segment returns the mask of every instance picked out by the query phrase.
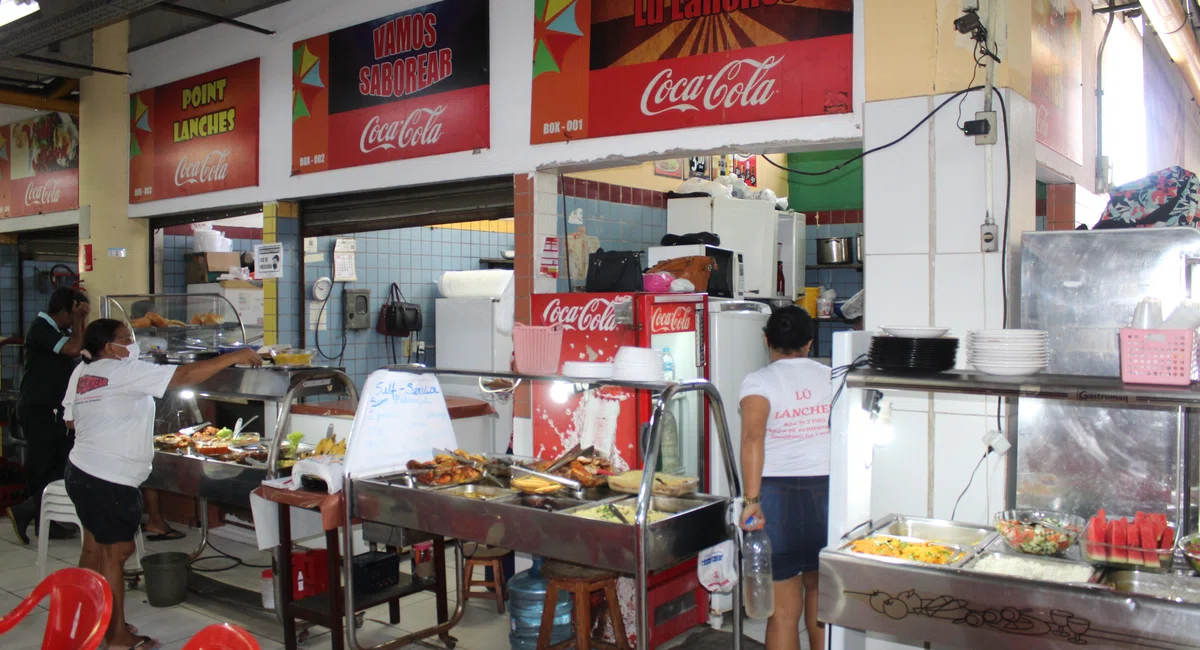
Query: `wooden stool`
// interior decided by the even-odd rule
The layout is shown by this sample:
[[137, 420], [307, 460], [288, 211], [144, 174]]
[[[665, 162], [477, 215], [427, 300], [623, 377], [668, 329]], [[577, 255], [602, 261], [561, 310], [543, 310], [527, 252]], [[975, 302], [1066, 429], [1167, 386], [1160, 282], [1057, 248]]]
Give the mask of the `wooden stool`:
[[[618, 574], [610, 571], [551, 561], [542, 566], [542, 574], [548, 583], [537, 647], [537, 650], [558, 650], [573, 647], [577, 650], [590, 650], [594, 648], [609, 650], [630, 650], [617, 598], [616, 585]], [[573, 595], [575, 638], [552, 646], [550, 644], [556, 607], [560, 590]], [[591, 639], [592, 620], [590, 604], [591, 594], [601, 590], [607, 602], [608, 612], [611, 617], [616, 644]]]
[[[503, 564], [503, 560], [513, 552], [505, 549], [491, 548], [481, 546], [467, 558], [464, 567], [464, 592], [462, 596], [464, 603], [472, 597], [492, 599], [496, 600], [498, 613], [504, 614], [505, 610], [505, 593], [506, 589]], [[493, 581], [474, 579], [474, 569], [490, 567], [493, 571]], [[483, 591], [472, 591], [475, 586], [491, 588], [493, 592]]]

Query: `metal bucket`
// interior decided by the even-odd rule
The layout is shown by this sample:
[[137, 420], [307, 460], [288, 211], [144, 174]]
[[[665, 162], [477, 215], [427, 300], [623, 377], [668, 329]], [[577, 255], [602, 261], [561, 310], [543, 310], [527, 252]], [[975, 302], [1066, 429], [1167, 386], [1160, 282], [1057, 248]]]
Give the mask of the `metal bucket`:
[[171, 607], [181, 604], [186, 598], [189, 567], [189, 554], [180, 552], [165, 552], [145, 556], [142, 560], [147, 598], [150, 605], [154, 607]]
[[833, 238], [821, 238], [816, 240], [817, 254], [817, 258], [818, 264], [824, 265], [839, 264], [847, 264], [851, 262], [850, 237], [835, 237]]

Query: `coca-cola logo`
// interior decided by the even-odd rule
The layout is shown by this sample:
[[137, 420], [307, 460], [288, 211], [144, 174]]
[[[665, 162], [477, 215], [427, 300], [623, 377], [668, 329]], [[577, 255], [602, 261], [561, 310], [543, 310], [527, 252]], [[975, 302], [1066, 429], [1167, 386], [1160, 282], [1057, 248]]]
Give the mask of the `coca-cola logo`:
[[652, 311], [651, 320], [651, 334], [681, 332], [690, 331], [693, 327], [693, 308], [682, 304], [673, 310], [667, 309], [660, 309]]
[[776, 94], [776, 79], [768, 78], [769, 73], [782, 62], [783, 57], [769, 56], [761, 61], [749, 58], [730, 61], [714, 75], [699, 75], [688, 78], [675, 79], [672, 67], [662, 70], [652, 79], [643, 92], [641, 103], [641, 112], [648, 117], [672, 111], [714, 110], [766, 105]]
[[203, 159], [191, 161], [186, 155], [181, 157], [177, 165], [174, 182], [177, 187], [182, 187], [189, 184], [201, 184], [225, 181], [228, 171], [228, 158], [231, 152], [227, 149], [210, 151]]
[[27, 186], [23, 203], [27, 206], [50, 205], [58, 203], [61, 198], [61, 190], [59, 181], [51, 179], [40, 185], [31, 184]]
[[434, 108], [422, 108], [411, 111], [403, 121], [384, 122], [379, 116], [372, 117], [365, 126], [360, 138], [360, 151], [365, 154], [380, 150], [386, 150], [436, 144], [441, 138], [443, 131], [441, 118], [448, 107], [441, 105]]
[[548, 325], [556, 325], [561, 324], [565, 330], [590, 331], [596, 332], [603, 331], [613, 331], [617, 330], [617, 324], [613, 302], [602, 298], [594, 298], [581, 305], [564, 305], [560, 299], [556, 298], [550, 301], [545, 308], [542, 315], [542, 322]]

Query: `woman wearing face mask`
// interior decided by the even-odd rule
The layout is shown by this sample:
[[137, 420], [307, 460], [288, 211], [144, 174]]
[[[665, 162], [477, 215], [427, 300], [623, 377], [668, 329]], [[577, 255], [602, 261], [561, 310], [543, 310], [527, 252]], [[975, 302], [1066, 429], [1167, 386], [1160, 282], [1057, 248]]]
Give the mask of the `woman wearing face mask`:
[[79, 566], [100, 572], [109, 583], [114, 595], [108, 639], [109, 649], [135, 648], [149, 650], [158, 646], [150, 637], [138, 637], [126, 624], [123, 608], [123, 570], [126, 560], [135, 550], [134, 537], [141, 522], [143, 506], [139, 487], [152, 471], [155, 398], [161, 398], [167, 390], [185, 387], [205, 381], [222, 370], [236, 364], [261, 365], [261, 358], [252, 350], [242, 350], [205, 361], [180, 366], [162, 365], [139, 361], [139, 348], [128, 325], [118, 320], [101, 319], [90, 324], [83, 335], [85, 363], [78, 366], [70, 378], [63, 403], [65, 421], [76, 430], [76, 441], [65, 472], [65, 486], [84, 527], [84, 547]]

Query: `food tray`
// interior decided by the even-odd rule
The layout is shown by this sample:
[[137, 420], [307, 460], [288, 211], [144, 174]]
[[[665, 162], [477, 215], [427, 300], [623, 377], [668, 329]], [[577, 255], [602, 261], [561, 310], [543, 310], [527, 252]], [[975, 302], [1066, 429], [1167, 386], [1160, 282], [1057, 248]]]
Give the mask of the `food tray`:
[[[906, 537], [876, 532], [857, 539], [848, 540], [841, 545], [838, 550], [857, 557], [861, 557], [888, 563], [932, 567], [960, 567], [973, 556], [968, 550], [959, 545], [940, 542], [935, 542], [915, 537]], [[914, 544], [932, 544], [947, 548], [957, 553], [953, 560], [943, 564], [939, 564], [894, 557], [857, 552], [852, 548], [855, 542], [877, 538], [890, 538]]]
[[488, 501], [500, 498], [506, 498], [515, 495], [512, 490], [492, 485], [477, 484], [477, 483], [441, 488], [442, 494], [475, 500]]
[[[1147, 549], [1093, 542], [1080, 539], [1084, 560], [1097, 567], [1121, 570], [1132, 570], [1153, 573], [1167, 573], [1172, 570], [1175, 557], [1175, 548], [1163, 549]], [[1101, 552], [1105, 558], [1110, 558], [1115, 554], [1143, 558], [1140, 563], [1135, 561], [1123, 562], [1100, 558]], [[1151, 556], [1151, 563], [1146, 565], [1145, 556]]]
[[985, 558], [992, 556], [1014, 558], [1023, 562], [1028, 562], [1044, 564], [1052, 566], [1060, 565], [1084, 568], [1088, 570], [1088, 578], [1082, 581], [1072, 581], [1068, 582], [1053, 580], [1047, 580], [1037, 577], [1003, 574], [984, 571], [979, 571], [979, 573], [1025, 580], [1031, 580], [1039, 582], [1053, 582], [1057, 584], [1071, 584], [1096, 583], [1102, 571], [1087, 563], [1050, 556], [1039, 556], [1014, 552], [993, 552], [977, 554], [962, 567], [967, 570], [976, 570], [975, 565]]
[[[656, 473], [656, 479], [652, 487], [652, 495], [671, 497], [680, 497], [695, 493], [698, 489], [699, 479], [694, 477], [682, 477]], [[639, 494], [643, 475], [641, 471], [636, 470], [617, 476], [608, 478], [608, 487], [615, 492], [630, 494]], [[681, 481], [677, 483], [665, 484], [659, 480], [660, 477], [672, 481]]]

